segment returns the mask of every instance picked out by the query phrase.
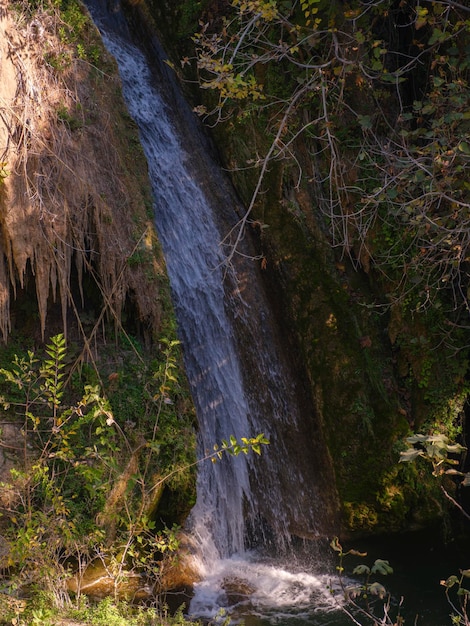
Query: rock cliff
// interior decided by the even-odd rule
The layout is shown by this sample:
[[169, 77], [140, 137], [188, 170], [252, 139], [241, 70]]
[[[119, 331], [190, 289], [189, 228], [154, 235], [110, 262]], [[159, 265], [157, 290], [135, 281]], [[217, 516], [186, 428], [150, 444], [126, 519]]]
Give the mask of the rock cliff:
[[101, 47], [97, 34], [77, 4], [66, 14], [46, 8], [29, 15], [29, 4], [2, 2], [0, 10], [0, 200], [1, 204], [0, 299], [0, 330], [5, 342], [11, 332], [31, 323], [31, 332], [44, 339], [48, 317], [52, 328], [72, 328], [84, 339], [83, 324], [103, 318], [114, 319], [118, 327], [126, 307], [149, 335], [158, 330], [161, 316], [161, 286], [165, 281], [164, 265], [154, 233], [152, 205], [145, 163], [133, 123], [126, 112], [114, 64]]

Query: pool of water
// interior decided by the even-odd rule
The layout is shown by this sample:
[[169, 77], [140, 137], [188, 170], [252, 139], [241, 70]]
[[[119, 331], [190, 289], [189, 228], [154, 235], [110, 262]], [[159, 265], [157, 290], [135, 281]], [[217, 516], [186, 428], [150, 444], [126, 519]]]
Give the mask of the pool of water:
[[[189, 612], [194, 616], [209, 620], [223, 622], [228, 614], [233, 624], [244, 622], [246, 626], [346, 626], [354, 622], [343, 612], [343, 595], [336, 576], [334, 559], [320, 562], [316, 556], [310, 564], [278, 562], [272, 559], [261, 561], [253, 555], [222, 560], [213, 564], [197, 587]], [[444, 543], [440, 530], [428, 533], [416, 533], [354, 543], [354, 546], [343, 545], [345, 550], [351, 547], [368, 553], [366, 558], [348, 557], [345, 561], [345, 584], [353, 584], [359, 580], [351, 574], [356, 564], [363, 563], [371, 566], [377, 558], [388, 560], [394, 571], [390, 576], [375, 575], [371, 581], [379, 581], [391, 595], [390, 616], [395, 617], [400, 604], [400, 613], [405, 619], [405, 625], [422, 626], [451, 626], [451, 609], [440, 581], [470, 566], [469, 540]], [[383, 616], [383, 601], [376, 601], [377, 616]], [[357, 616], [358, 623], [365, 623]]]
[[[397, 601], [403, 598], [402, 613], [406, 619], [405, 623], [420, 626], [442, 626], [451, 625], [450, 615], [453, 611], [445, 595], [445, 589], [439, 582], [470, 567], [470, 541], [467, 533], [464, 539], [445, 541], [441, 527], [427, 532], [419, 532], [367, 541], [358, 545], [358, 549], [368, 551], [368, 560], [372, 562], [377, 558], [388, 559], [394, 570], [393, 574], [381, 580]], [[459, 601], [454, 594], [453, 600]]]

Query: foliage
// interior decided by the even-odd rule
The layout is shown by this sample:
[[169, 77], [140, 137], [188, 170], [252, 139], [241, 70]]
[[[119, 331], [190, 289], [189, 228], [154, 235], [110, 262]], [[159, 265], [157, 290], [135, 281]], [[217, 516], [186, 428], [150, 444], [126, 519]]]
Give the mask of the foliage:
[[[143, 619], [143, 615], [140, 611], [136, 612], [131, 609], [128, 604], [122, 601], [118, 602], [109, 597], [95, 604], [75, 612], [74, 617], [94, 626], [138, 626], [152, 622]], [[145, 617], [150, 617], [150, 613]]]
[[[353, 568], [352, 577], [362, 577], [362, 581], [345, 578], [345, 572], [344, 561], [346, 557], [351, 556], [363, 558], [368, 554], [352, 549], [345, 552], [335, 536], [330, 545], [337, 554], [339, 561], [337, 567], [339, 585], [345, 603], [338, 602], [338, 607], [352, 622], [358, 626], [365, 623], [377, 626], [400, 626], [406, 622], [400, 612], [403, 599], [398, 603], [392, 603], [390, 596], [383, 585], [376, 581], [372, 582], [372, 576], [380, 575], [384, 576], [392, 574], [393, 570], [388, 561], [377, 558], [372, 566], [361, 563]], [[470, 577], [470, 570], [461, 570], [458, 575], [451, 575], [445, 580], [441, 580], [440, 584], [445, 588], [446, 597], [453, 612], [450, 616], [452, 624], [463, 626], [470, 626], [470, 619], [468, 612], [468, 599], [470, 595], [470, 590], [464, 586]], [[331, 587], [331, 593], [335, 595], [335, 590]]]
[[[460, 3], [447, 2], [418, 5], [377, 0], [367, 3], [331, 3], [320, 0], [232, 0], [224, 16], [217, 22], [205, 21], [195, 40], [200, 86], [216, 95], [212, 108], [198, 106], [197, 110], [210, 124], [251, 115], [269, 140], [264, 153], [251, 161], [258, 177], [247, 213], [238, 226], [241, 232], [263, 190], [269, 164], [278, 161], [291, 162], [298, 170], [298, 185], [315, 187], [320, 210], [329, 226], [331, 243], [368, 272], [374, 270], [386, 287], [391, 303], [399, 303], [415, 312], [434, 310], [456, 317], [467, 305], [470, 209], [468, 178], [470, 164], [469, 87], [468, 82], [470, 27], [469, 10]], [[303, 144], [314, 170], [308, 176], [296, 155], [296, 147]]]
[[[366, 617], [368, 623], [395, 626], [404, 622], [400, 614], [400, 606], [398, 606], [396, 618], [391, 617], [390, 611], [391, 605], [385, 589], [380, 583], [370, 581], [373, 574], [387, 575], [393, 573], [388, 561], [377, 559], [372, 567], [362, 564], [354, 567], [352, 575], [363, 577], [363, 583], [345, 584], [344, 579], [344, 558], [350, 555], [361, 557], [368, 556], [354, 549], [345, 552], [336, 537], [330, 545], [339, 557], [338, 571], [340, 584], [346, 603], [339, 606], [348, 616], [354, 624], [361, 625], [360, 619]], [[442, 480], [450, 475], [462, 478], [461, 486], [470, 485], [470, 474], [457, 471], [454, 467], [460, 463], [460, 457], [467, 449], [460, 444], [451, 442], [448, 437], [442, 434], [429, 435], [415, 434], [405, 439], [409, 447], [400, 454], [400, 462], [405, 463], [414, 462], [421, 458], [427, 460], [433, 467], [432, 475]], [[470, 576], [470, 570], [462, 569], [458, 575], [454, 574], [439, 582], [443, 587], [449, 604], [453, 611], [450, 616], [452, 625], [470, 626], [470, 618], [468, 612], [468, 600], [470, 592], [466, 585]], [[385, 600], [383, 616], [377, 616], [368, 599], [375, 596]], [[448, 499], [468, 518], [470, 517], [441, 484], [442, 489]]]
[[252, 438], [242, 437], [239, 442], [232, 434], [228, 441], [223, 439], [219, 448], [219, 444], [214, 444], [214, 453], [210, 458], [214, 462], [221, 459], [224, 452], [232, 456], [237, 456], [242, 453], [246, 455], [251, 451], [259, 455], [261, 454], [261, 445], [269, 445], [269, 441], [262, 433]]
[[[394, 385], [383, 394], [400, 402], [400, 415], [416, 429], [436, 427], [453, 439], [460, 428], [462, 410], [468, 391], [468, 311], [470, 242], [469, 131], [470, 12], [463, 2], [391, 2], [387, 0], [340, 2], [290, 0], [228, 1], [203, 14], [194, 41], [196, 53], [191, 66], [197, 70], [203, 104], [195, 108], [205, 122], [215, 129], [248, 211], [223, 241], [229, 264], [249, 222], [259, 231], [260, 250], [266, 251], [275, 273], [281, 258], [289, 265], [289, 312], [293, 310], [306, 360], [316, 348], [316, 359], [331, 348], [316, 338], [322, 333], [311, 295], [317, 293], [317, 270], [308, 268], [299, 249], [309, 245], [309, 255], [322, 254], [324, 235], [336, 253], [319, 261], [323, 282], [328, 271], [344, 287], [355, 315], [367, 324], [365, 311], [381, 315], [382, 332], [371, 340], [391, 355]], [[338, 457], [338, 489], [358, 522], [374, 521], [381, 508], [368, 502], [377, 489], [367, 492], [363, 515], [349, 491], [364, 488], [365, 471], [354, 482], [350, 470], [361, 463], [360, 427], [372, 431], [370, 408], [374, 402], [366, 392], [363, 410], [352, 420], [348, 463]], [[353, 358], [360, 361], [365, 378], [383, 370], [383, 352], [380, 356], [380, 367], [373, 367], [355, 350]], [[403, 503], [401, 523], [405, 523], [405, 509], [425, 510], [412, 495]], [[398, 421], [385, 414], [381, 421], [399, 439]], [[327, 427], [334, 447], [340, 436], [333, 417]], [[287, 241], [287, 222], [300, 221], [296, 236]], [[313, 331], [309, 337], [298, 322], [305, 319]], [[340, 344], [342, 352], [353, 334], [345, 332]], [[334, 287], [327, 292], [328, 303], [335, 305]], [[339, 410], [347, 416], [350, 405], [347, 400]], [[323, 409], [326, 414], [334, 400], [328, 398]]]
[[[460, 571], [459, 575], [452, 575], [445, 580], [441, 580], [441, 585], [445, 587], [445, 593], [450, 606], [454, 612], [451, 616], [452, 624], [460, 626], [470, 626], [470, 617], [468, 613], [468, 601], [470, 594], [470, 589], [468, 589], [464, 586], [470, 576], [470, 570], [465, 569]], [[455, 592], [456, 600], [453, 599], [451, 595], [451, 589]]]
[[187, 626], [194, 623], [187, 620], [182, 613], [184, 606], [183, 604], [174, 614], [170, 614], [166, 606], [160, 608], [139, 606], [134, 606], [124, 601], [117, 601], [109, 597], [103, 599], [97, 602], [91, 602], [82, 597], [78, 607], [69, 607], [59, 610], [52, 608], [51, 597], [41, 591], [33, 595], [25, 606], [19, 612], [11, 613], [11, 619], [0, 610], [0, 623], [16, 624], [18, 626], [60, 626], [66, 623], [78, 623], [93, 626]]
[[[461, 479], [461, 487], [470, 486], [470, 473], [457, 470], [455, 466], [460, 464], [462, 454], [466, 451], [465, 447], [458, 443], [452, 442], [443, 434], [431, 435], [416, 434], [407, 438], [406, 442], [412, 445], [400, 453], [400, 462], [408, 463], [423, 458], [430, 462], [433, 468], [432, 475], [440, 479], [442, 491], [448, 500], [469, 520], [470, 516], [456, 500], [452, 497], [442, 481], [447, 476], [457, 477]], [[445, 580], [441, 580], [441, 585], [444, 586], [447, 599], [454, 612], [451, 616], [452, 624], [466, 626], [470, 625], [470, 617], [468, 613], [468, 600], [470, 592], [464, 585], [470, 576], [470, 570], [466, 569], [460, 571], [459, 576], [453, 574]], [[451, 589], [455, 594], [455, 601], [451, 595]]]
[[[165, 556], [165, 567], [170, 567], [179, 546], [179, 526], [174, 520], [171, 526], [166, 525], [155, 515], [164, 487], [188, 493], [188, 483], [194, 486], [195, 439], [178, 408], [178, 397], [183, 393], [178, 374], [178, 341], [162, 338], [160, 357], [150, 377], [141, 375], [144, 369], [140, 360], [140, 379], [134, 392], [127, 384], [119, 393], [116, 387], [110, 387], [112, 401], [108, 400], [97, 384], [86, 384], [79, 400], [70, 404], [69, 361], [64, 335], [53, 336], [46, 346], [44, 358], [38, 358], [32, 350], [22, 357], [15, 356], [10, 367], [0, 369], [4, 389], [3, 408], [11, 415], [22, 416], [21, 435], [23, 439], [22, 456], [10, 471], [9, 479], [0, 484], [3, 534], [9, 543], [8, 566], [13, 587], [36, 584], [52, 596], [57, 607], [70, 602], [65, 583], [78, 566], [79, 573], [75, 574], [77, 601], [81, 594], [81, 575], [91, 563], [101, 563], [105, 573], [114, 581], [114, 592], [117, 597], [121, 585], [132, 575], [156, 582]], [[261, 445], [268, 443], [263, 435], [239, 440], [231, 437], [206, 458], [218, 459], [223, 454], [236, 455], [253, 451], [259, 454]], [[142, 402], [133, 412], [120, 416], [111, 405], [122, 411], [129, 394], [137, 391]], [[136, 382], [129, 359], [129, 374], [135, 387]], [[111, 376], [111, 384], [116, 385], [117, 376]]]
[[[337, 537], [330, 542], [331, 548], [337, 553], [339, 561], [337, 569], [340, 586], [345, 603], [337, 603], [342, 611], [356, 624], [360, 624], [359, 619], [366, 618], [369, 624], [388, 626], [397, 626], [403, 624], [403, 619], [400, 614], [400, 606], [396, 607], [394, 619], [391, 614], [391, 604], [389, 595], [383, 585], [377, 581], [372, 581], [372, 576], [380, 575], [385, 576], [393, 573], [393, 569], [387, 560], [376, 559], [371, 567], [363, 563], [353, 568], [352, 575], [362, 577], [362, 581], [345, 580], [344, 559], [349, 556], [354, 556], [362, 558], [366, 557], [367, 553], [352, 549], [345, 552]], [[377, 614], [378, 606], [384, 610], [382, 615]]]
[[465, 487], [470, 485], [470, 473], [458, 470], [455, 466], [460, 465], [462, 455], [467, 449], [460, 444], [449, 441], [448, 437], [442, 434], [431, 435], [415, 434], [406, 439], [407, 443], [412, 445], [400, 453], [400, 462], [410, 462], [423, 458], [432, 464], [433, 470], [432, 475], [440, 479], [440, 490], [448, 500], [468, 519], [470, 519], [470, 514], [464, 510], [462, 506], [454, 499], [450, 492], [453, 490], [453, 483], [445, 483], [443, 478], [455, 477], [460, 479], [460, 486]]
[[[62, 72], [71, 66], [73, 59], [72, 51], [79, 59], [98, 65], [101, 61], [101, 50], [94, 39], [93, 34], [90, 38], [90, 22], [83, 5], [75, 0], [51, 0], [47, 2], [16, 0], [14, 4], [17, 10], [30, 18], [43, 18], [46, 14], [53, 17], [59, 41], [62, 45], [62, 49], [55, 49], [47, 52], [45, 58], [49, 66], [57, 71]], [[36, 28], [42, 28], [37, 21]]]
[[432, 435], [428, 435], [416, 434], [406, 438], [406, 442], [412, 446], [400, 453], [400, 462], [409, 462], [421, 457], [428, 459], [433, 464], [433, 476], [439, 476], [446, 474], [459, 475], [465, 477], [463, 485], [470, 484], [470, 477], [466, 474], [459, 472], [454, 468], [446, 469], [447, 465], [455, 466], [459, 464], [460, 460], [449, 456], [450, 454], [459, 455], [467, 449], [460, 444], [450, 442], [447, 436], [442, 434]]
[[[3, 511], [3, 521], [9, 520], [10, 564], [16, 574], [16, 584], [21, 585], [37, 581], [43, 588], [52, 589], [59, 604], [63, 601], [65, 591], [63, 586], [68, 575], [67, 564], [71, 556], [85, 562], [97, 557], [112, 560], [113, 550], [118, 549], [122, 556], [118, 565], [123, 569], [132, 544], [150, 533], [154, 526], [145, 516], [150, 491], [155, 488], [150, 472], [158, 462], [152, 448], [152, 433], [139, 447], [147, 449], [147, 459], [142, 469], [134, 462], [138, 452], [116, 421], [109, 401], [102, 396], [97, 386], [85, 385], [82, 397], [71, 406], [63, 405], [65, 386], [67, 352], [64, 337], [57, 334], [47, 346], [45, 356], [41, 361], [30, 351], [26, 357], [16, 357], [10, 369], [2, 368], [0, 372], [3, 378], [20, 392], [20, 397], [3, 398], [4, 409], [19, 411], [23, 414], [22, 434], [24, 439], [23, 459], [20, 467], [10, 470], [10, 480], [2, 485], [2, 491], [9, 494], [10, 506]], [[106, 549], [106, 538], [119, 539], [118, 546]], [[110, 538], [109, 527], [115, 528], [117, 535]], [[123, 504], [124, 496], [126, 506], [117, 511], [117, 503]], [[135, 473], [126, 475], [129, 464]], [[162, 540], [153, 549], [164, 548]], [[122, 540], [127, 549], [122, 552]], [[174, 544], [169, 543], [164, 546], [174, 548]], [[106, 521], [105, 528], [99, 521]], [[123, 575], [121, 570], [115, 578]]]

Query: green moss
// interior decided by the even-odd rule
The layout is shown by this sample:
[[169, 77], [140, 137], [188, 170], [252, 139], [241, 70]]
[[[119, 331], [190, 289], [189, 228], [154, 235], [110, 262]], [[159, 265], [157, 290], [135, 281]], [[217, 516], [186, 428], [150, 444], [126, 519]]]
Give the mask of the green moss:
[[[371, 290], [367, 276], [358, 274], [345, 260], [336, 258], [321, 228], [319, 213], [308, 187], [297, 194], [290, 192], [288, 204], [284, 199], [291, 182], [293, 173], [281, 165], [272, 167], [265, 184], [262, 199], [256, 206], [253, 218], [269, 227], [261, 231], [260, 248], [266, 259], [266, 275], [272, 293], [278, 291], [277, 304], [284, 324], [295, 333], [297, 346], [309, 378], [335, 470], [338, 491], [343, 507], [345, 525], [350, 531], [373, 532], [403, 528], [414, 514], [415, 503], [403, 475], [393, 472], [398, 460], [397, 443], [409, 433], [409, 424], [400, 405], [394, 360], [394, 352], [387, 333], [388, 317], [375, 312], [376, 295]], [[254, 116], [247, 116], [218, 130], [222, 138], [226, 132], [227, 160], [230, 165], [247, 162], [250, 152], [263, 152], [262, 124], [258, 127]], [[242, 196], [248, 199], [258, 173], [256, 169], [243, 173], [234, 173], [234, 180]]]

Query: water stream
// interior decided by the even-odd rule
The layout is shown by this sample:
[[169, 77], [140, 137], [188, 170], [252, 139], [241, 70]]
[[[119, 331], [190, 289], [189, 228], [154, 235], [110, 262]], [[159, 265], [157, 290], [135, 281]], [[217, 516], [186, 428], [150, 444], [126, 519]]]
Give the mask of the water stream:
[[[322, 452], [324, 446], [311, 401], [297, 376], [273, 317], [247, 236], [230, 266], [225, 263], [226, 250], [220, 243], [237, 222], [242, 209], [228, 181], [212, 159], [209, 145], [176, 87], [157, 42], [150, 45], [152, 62], [132, 42], [120, 12], [109, 12], [101, 0], [89, 0], [89, 8], [102, 33], [104, 43], [117, 62], [129, 111], [138, 125], [154, 191], [156, 228], [164, 251], [185, 358], [185, 363], [199, 422], [201, 456], [222, 439], [265, 434], [271, 442], [261, 457], [247, 456], [224, 458], [216, 464], [203, 463], [199, 469], [196, 503], [189, 522], [191, 533], [199, 543], [198, 565], [201, 575], [190, 610], [193, 615], [212, 618], [221, 606], [230, 606], [236, 615], [261, 621], [280, 622], [287, 616], [316, 624], [333, 624], [334, 604], [327, 590], [329, 575], [315, 562], [295, 562], [292, 540], [313, 546], [326, 535], [335, 513], [331, 472]], [[317, 554], [311, 546], [307, 553]]]

